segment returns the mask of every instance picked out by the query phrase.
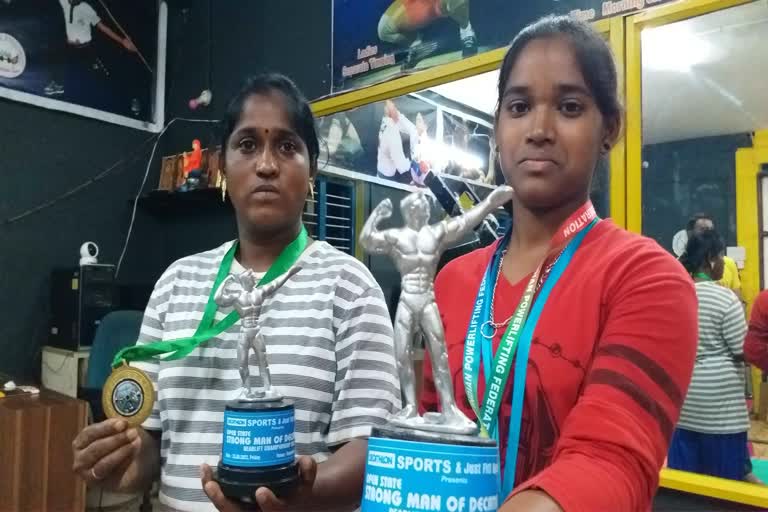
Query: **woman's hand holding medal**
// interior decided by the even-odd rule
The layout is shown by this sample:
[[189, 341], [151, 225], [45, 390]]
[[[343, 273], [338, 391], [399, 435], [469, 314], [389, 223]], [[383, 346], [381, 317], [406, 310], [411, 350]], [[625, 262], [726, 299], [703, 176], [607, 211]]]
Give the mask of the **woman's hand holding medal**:
[[72, 442], [74, 455], [73, 470], [81, 476], [87, 483], [118, 491], [130, 491], [142, 489], [159, 473], [159, 451], [157, 441], [141, 428], [130, 428], [126, 420], [110, 419], [87, 427]]

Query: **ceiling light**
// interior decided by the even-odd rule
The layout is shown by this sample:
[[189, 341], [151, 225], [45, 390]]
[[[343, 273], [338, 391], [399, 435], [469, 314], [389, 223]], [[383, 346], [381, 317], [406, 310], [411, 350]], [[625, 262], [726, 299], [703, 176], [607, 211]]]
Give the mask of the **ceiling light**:
[[642, 66], [646, 69], [680, 72], [690, 72], [693, 67], [711, 59], [713, 55], [712, 46], [706, 41], [698, 37], [690, 31], [685, 24], [674, 24], [645, 30], [642, 33]]

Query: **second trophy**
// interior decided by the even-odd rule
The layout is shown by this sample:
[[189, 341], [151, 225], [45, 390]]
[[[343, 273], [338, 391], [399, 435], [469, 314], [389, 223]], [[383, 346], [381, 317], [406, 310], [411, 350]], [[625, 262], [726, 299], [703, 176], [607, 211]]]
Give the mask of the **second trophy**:
[[[463, 214], [429, 225], [431, 206], [425, 192], [414, 192], [403, 199], [400, 205], [405, 227], [379, 230], [380, 223], [392, 215], [392, 203], [388, 198], [378, 205], [363, 227], [360, 242], [367, 252], [391, 257], [401, 275], [401, 294], [397, 309], [394, 327], [396, 356], [403, 395], [403, 408], [383, 426], [375, 428], [369, 441], [362, 507], [362, 512], [387, 512], [393, 509], [405, 511], [438, 510], [469, 511], [496, 511], [498, 506], [499, 468], [498, 449], [495, 440], [478, 436], [478, 426], [459, 409], [455, 402], [444, 337], [444, 332], [434, 293], [434, 280], [439, 259], [443, 251], [466, 236], [492, 212], [512, 199], [513, 191], [509, 186], [500, 186], [483, 201]], [[423, 335], [432, 366], [441, 411], [419, 415], [416, 400], [413, 354], [414, 340], [418, 334]]]

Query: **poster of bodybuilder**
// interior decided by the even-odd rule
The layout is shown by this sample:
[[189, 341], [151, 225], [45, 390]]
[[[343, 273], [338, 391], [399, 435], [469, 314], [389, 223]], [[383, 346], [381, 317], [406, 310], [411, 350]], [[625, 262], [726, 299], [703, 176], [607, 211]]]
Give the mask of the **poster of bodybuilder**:
[[488, 115], [454, 103], [431, 91], [423, 91], [320, 118], [318, 122], [321, 141], [321, 165], [328, 165], [367, 176], [371, 176], [403, 185], [424, 186], [428, 174], [447, 174], [469, 180], [489, 182], [493, 179], [491, 148], [492, 118]]
[[158, 56], [158, 50], [159, 1], [153, 0], [0, 0], [0, 96], [36, 105], [143, 128], [155, 120], [154, 103]]
[[522, 27], [540, 17], [549, 14], [570, 14], [588, 22], [633, 12], [665, 3], [672, 0], [418, 0], [333, 0], [333, 92], [359, 88], [420, 70], [473, 56], [478, 53], [505, 46]]

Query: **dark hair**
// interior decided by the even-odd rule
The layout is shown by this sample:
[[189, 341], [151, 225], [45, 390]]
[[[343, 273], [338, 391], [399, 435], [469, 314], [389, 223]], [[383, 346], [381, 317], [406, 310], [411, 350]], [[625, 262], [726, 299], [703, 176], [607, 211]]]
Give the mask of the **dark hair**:
[[228, 104], [225, 116], [221, 123], [222, 131], [222, 158], [224, 158], [228, 141], [241, 117], [246, 101], [253, 95], [264, 95], [275, 92], [281, 93], [286, 99], [285, 103], [289, 118], [293, 129], [306, 145], [309, 154], [311, 174], [316, 172], [319, 153], [319, 143], [314, 116], [307, 100], [292, 80], [284, 75], [276, 73], [267, 73], [249, 77], [238, 93], [232, 98]]
[[704, 213], [697, 213], [690, 217], [686, 225], [686, 230], [689, 234], [694, 230], [696, 223], [700, 220], [710, 220], [714, 225], [714, 220], [712, 216]]
[[723, 240], [717, 232], [713, 230], [707, 230], [690, 237], [687, 243], [685, 251], [681, 257], [680, 261], [689, 273], [693, 274], [703, 267], [705, 263], [714, 260], [723, 255], [725, 248], [725, 244]]
[[498, 85], [498, 99], [496, 116], [498, 120], [503, 95], [506, 88], [510, 73], [522, 52], [529, 43], [535, 40], [565, 36], [570, 40], [577, 61], [585, 81], [602, 115], [606, 125], [620, 128], [623, 110], [618, 98], [617, 71], [611, 50], [601, 35], [588, 24], [568, 16], [557, 16], [551, 15], [542, 18], [524, 28], [514, 39], [504, 58], [501, 68]]

